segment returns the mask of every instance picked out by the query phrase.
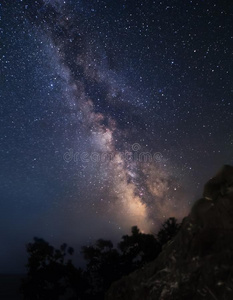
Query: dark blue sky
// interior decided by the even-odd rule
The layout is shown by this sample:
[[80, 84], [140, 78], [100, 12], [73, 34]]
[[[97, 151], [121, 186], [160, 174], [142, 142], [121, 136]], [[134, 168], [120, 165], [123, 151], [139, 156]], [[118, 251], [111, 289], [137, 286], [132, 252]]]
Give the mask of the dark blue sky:
[[[0, 235], [2, 243], [0, 254], [0, 272], [22, 272], [25, 261], [25, 243], [31, 240], [35, 235], [46, 239], [53, 244], [68, 242], [78, 250], [79, 246], [89, 243], [100, 237], [117, 238], [136, 224], [145, 231], [154, 232], [163, 219], [173, 216], [180, 218], [186, 214], [194, 200], [200, 196], [203, 184], [224, 164], [232, 164], [233, 136], [232, 128], [233, 108], [233, 65], [233, 27], [232, 23], [233, 7], [230, 1], [70, 1], [38, 1], [1, 1], [1, 34], [0, 145], [1, 168], [0, 173]], [[159, 154], [155, 160], [133, 158], [129, 161], [124, 158], [126, 151], [132, 154], [139, 153]], [[96, 161], [96, 156], [104, 153], [113, 154], [112, 160]], [[65, 153], [78, 153], [79, 159], [64, 160]], [[79, 156], [84, 153], [87, 160]]]

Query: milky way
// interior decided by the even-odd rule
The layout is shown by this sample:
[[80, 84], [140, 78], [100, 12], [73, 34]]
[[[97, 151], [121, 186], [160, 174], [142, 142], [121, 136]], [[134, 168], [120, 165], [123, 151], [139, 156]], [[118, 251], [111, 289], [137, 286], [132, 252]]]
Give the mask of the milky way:
[[[155, 153], [146, 149], [145, 144], [147, 138], [150, 142], [150, 136], [146, 137], [143, 144], [138, 143], [130, 144], [133, 127], [139, 125], [131, 120], [136, 112], [140, 111], [143, 106], [143, 97], [139, 95], [136, 103], [137, 92], [133, 87], [126, 84], [117, 71], [111, 70], [106, 51], [99, 46], [98, 38], [93, 40], [88, 31], [82, 31], [79, 20], [79, 14], [74, 14], [71, 10], [64, 8], [65, 2], [45, 2], [42, 7], [44, 11], [39, 16], [44, 22], [47, 11], [49, 15], [48, 19], [44, 24], [39, 20], [43, 32], [48, 32], [48, 37], [51, 41], [51, 47], [56, 49], [58, 69], [65, 69], [60, 73], [65, 82], [63, 89], [67, 90], [66, 100], [70, 104], [72, 113], [80, 120], [80, 127], [86, 128], [85, 141], [87, 138], [91, 144], [91, 152], [77, 153], [76, 149], [69, 149], [67, 153], [67, 163], [77, 163], [79, 154], [81, 162], [90, 163], [100, 162], [95, 167], [96, 171], [94, 176], [98, 181], [99, 188], [105, 189], [104, 197], [109, 199], [108, 203], [101, 204], [97, 193], [94, 205], [100, 214], [106, 214], [109, 210], [109, 219], [118, 223], [120, 228], [124, 225], [125, 229], [136, 223], [142, 230], [151, 231], [163, 220], [173, 215], [180, 218], [187, 212], [187, 200], [183, 194], [175, 191], [181, 189], [178, 180], [169, 169], [170, 162], [160, 153]], [[117, 110], [126, 115], [122, 125], [117, 114]], [[135, 128], [136, 134], [143, 135], [143, 130]], [[101, 107], [100, 112], [97, 107]], [[81, 157], [86, 156], [86, 160]], [[103, 154], [109, 154], [104, 157]]]
[[[41, 236], [55, 243], [66, 240], [76, 247], [91, 242], [99, 237], [115, 238], [129, 231], [131, 226], [136, 225], [144, 232], [156, 232], [160, 224], [169, 217], [174, 216], [180, 219], [187, 214], [194, 199], [200, 196], [203, 184], [222, 164], [232, 162], [232, 151], [233, 140], [231, 128], [232, 120], [232, 54], [231, 47], [233, 39], [231, 27], [232, 4], [192, 1], [183, 5], [178, 1], [113, 1], [34, 1], [5, 1], [1, 4], [3, 24], [1, 31], [4, 37], [1, 58], [3, 69], [1, 134], [2, 188], [2, 220], [4, 228], [3, 239], [5, 246], [2, 256], [6, 262], [10, 260], [9, 250], [16, 239], [19, 253], [23, 252], [23, 244], [35, 235]], [[15, 231], [14, 222], [19, 228]]]

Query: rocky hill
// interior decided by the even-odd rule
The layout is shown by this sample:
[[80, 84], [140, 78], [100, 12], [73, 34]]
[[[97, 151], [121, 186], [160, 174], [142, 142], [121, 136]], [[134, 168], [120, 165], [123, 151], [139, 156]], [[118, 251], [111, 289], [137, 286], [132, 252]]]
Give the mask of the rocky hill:
[[233, 300], [233, 167], [229, 166], [224, 166], [215, 177], [208, 181], [204, 188], [203, 197], [195, 203], [189, 215], [184, 219], [180, 230], [173, 240], [166, 244], [158, 258], [141, 269], [120, 280], [112, 285], [106, 296], [106, 300], [194, 300], [198, 299], [221, 300]]

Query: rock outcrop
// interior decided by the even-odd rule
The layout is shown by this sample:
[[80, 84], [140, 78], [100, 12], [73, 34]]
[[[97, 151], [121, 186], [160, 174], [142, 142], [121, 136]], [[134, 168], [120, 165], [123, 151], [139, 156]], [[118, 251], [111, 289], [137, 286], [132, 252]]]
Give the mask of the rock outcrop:
[[180, 230], [173, 240], [164, 246], [163, 250], [156, 260], [150, 263], [143, 268], [114, 283], [106, 294], [106, 300], [194, 300], [198, 299], [217, 300], [233, 300], [233, 188], [233, 167], [229, 166], [224, 166], [219, 173], [206, 184], [204, 190], [203, 197], [195, 203], [188, 217], [184, 218], [182, 225]]

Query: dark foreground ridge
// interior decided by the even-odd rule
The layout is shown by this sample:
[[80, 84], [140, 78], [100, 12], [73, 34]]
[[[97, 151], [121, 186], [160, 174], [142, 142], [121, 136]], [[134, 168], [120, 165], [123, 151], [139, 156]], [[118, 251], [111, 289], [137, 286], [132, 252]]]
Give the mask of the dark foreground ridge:
[[199, 299], [222, 300], [233, 300], [233, 166], [224, 166], [217, 175], [207, 182], [204, 188], [203, 197], [195, 203], [188, 217], [184, 218], [181, 228], [177, 235], [169, 242], [164, 247], [158, 258], [141, 269], [118, 281], [113, 284], [107, 293], [106, 300], [191, 300]]

